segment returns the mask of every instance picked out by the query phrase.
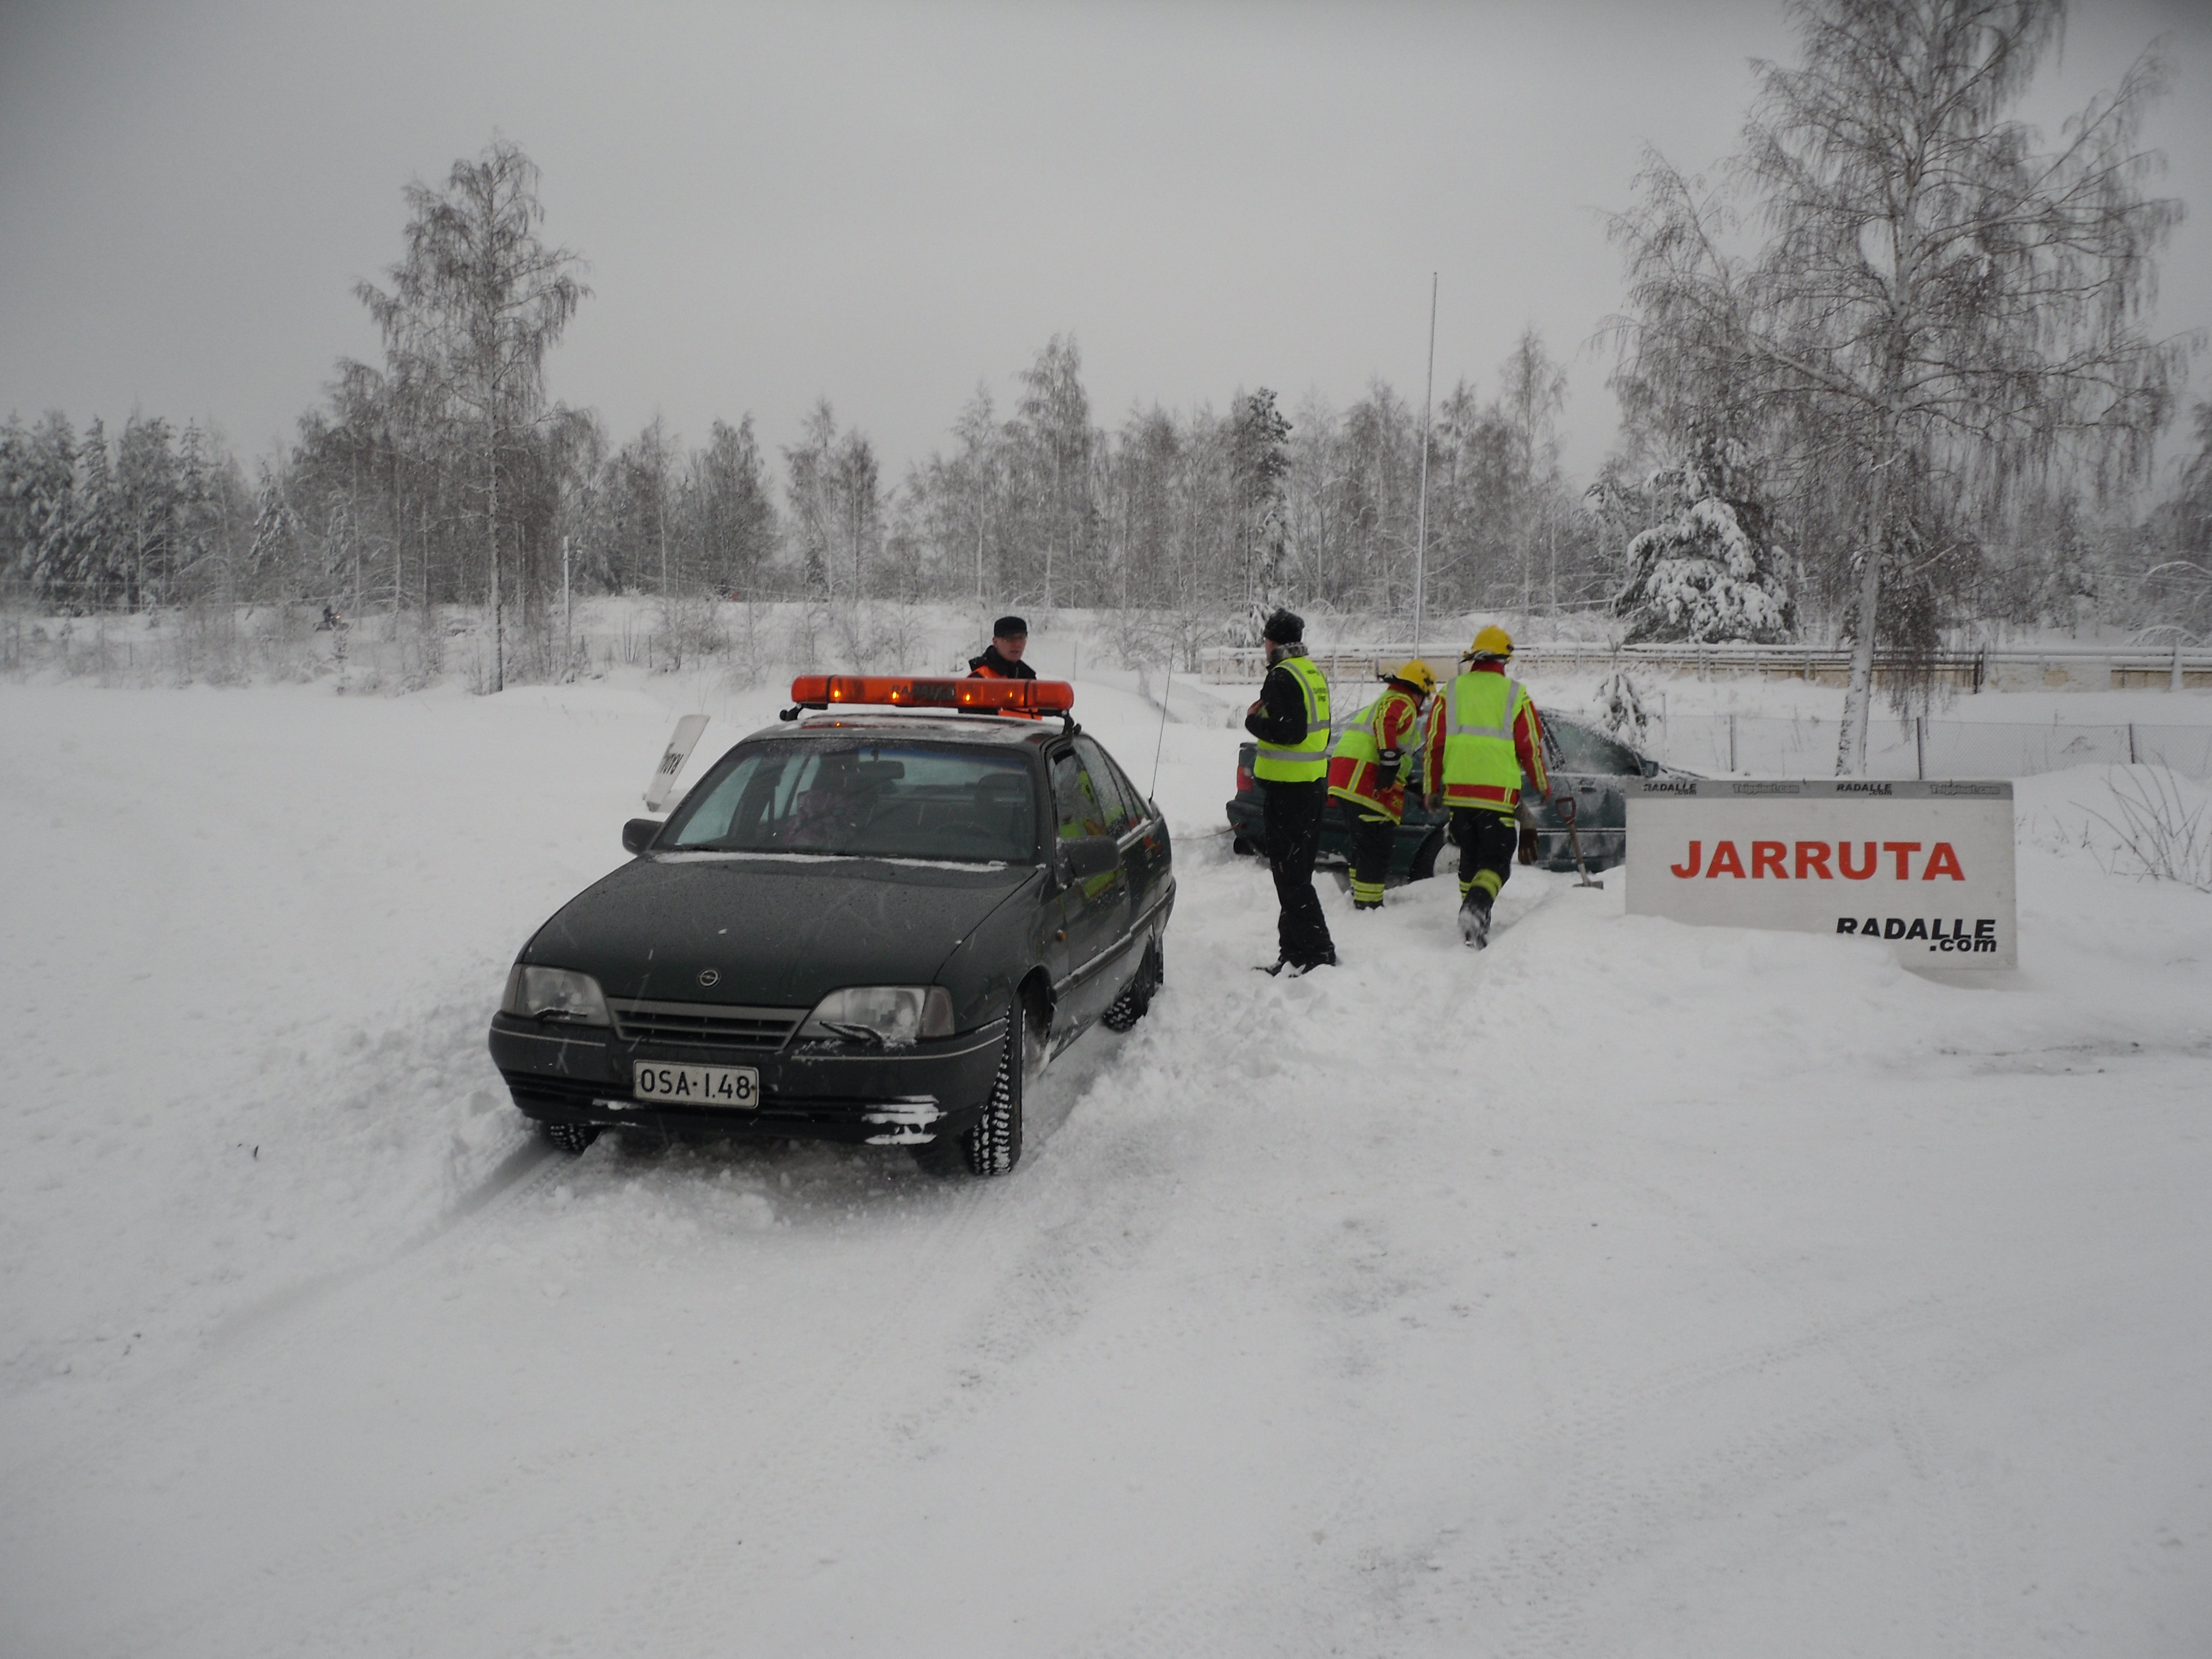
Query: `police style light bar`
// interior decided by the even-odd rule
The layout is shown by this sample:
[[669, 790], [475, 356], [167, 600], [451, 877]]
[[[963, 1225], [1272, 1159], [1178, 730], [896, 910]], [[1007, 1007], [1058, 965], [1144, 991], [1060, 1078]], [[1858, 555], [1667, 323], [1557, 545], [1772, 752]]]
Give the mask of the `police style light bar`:
[[1073, 686], [1066, 682], [1043, 680], [1006, 680], [971, 678], [817, 674], [799, 676], [792, 682], [791, 696], [794, 708], [820, 709], [848, 705], [897, 707], [935, 711], [1066, 715], [1073, 705]]

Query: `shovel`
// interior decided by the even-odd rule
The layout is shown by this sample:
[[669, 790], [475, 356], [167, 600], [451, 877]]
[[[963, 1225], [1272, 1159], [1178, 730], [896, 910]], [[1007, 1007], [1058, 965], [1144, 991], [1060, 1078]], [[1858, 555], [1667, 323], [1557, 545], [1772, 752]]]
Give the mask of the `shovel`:
[[1591, 876], [1583, 858], [1576, 826], [1577, 804], [1571, 792], [1564, 792], [1552, 802], [1554, 810], [1566, 824], [1579, 877], [1577, 888], [1603, 889], [1603, 882]]

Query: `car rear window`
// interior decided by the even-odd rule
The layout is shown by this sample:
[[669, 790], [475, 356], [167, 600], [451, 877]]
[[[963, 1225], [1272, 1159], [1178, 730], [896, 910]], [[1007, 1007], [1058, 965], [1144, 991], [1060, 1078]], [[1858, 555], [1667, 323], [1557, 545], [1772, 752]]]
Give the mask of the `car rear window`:
[[1568, 774], [1641, 776], [1643, 769], [1637, 757], [1629, 749], [1571, 720], [1547, 714], [1544, 716], [1544, 726], [1559, 751], [1555, 769]]
[[768, 744], [732, 752], [687, 798], [655, 843], [658, 849], [912, 858], [974, 862], [1030, 862], [1037, 854], [1035, 791], [1027, 760], [1019, 755], [895, 743], [862, 744]]

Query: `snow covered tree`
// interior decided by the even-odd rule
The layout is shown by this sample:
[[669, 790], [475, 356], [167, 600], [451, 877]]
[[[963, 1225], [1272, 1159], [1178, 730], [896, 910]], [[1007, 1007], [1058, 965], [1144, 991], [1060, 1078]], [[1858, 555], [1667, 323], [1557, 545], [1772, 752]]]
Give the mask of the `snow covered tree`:
[[78, 476], [72, 495], [65, 562], [54, 574], [52, 585], [56, 597], [71, 609], [98, 607], [108, 602], [116, 545], [114, 515], [114, 479], [103, 421], [95, 417], [85, 429], [78, 451]]
[[1595, 697], [1600, 714], [1600, 730], [1630, 744], [1641, 742], [1647, 732], [1650, 718], [1643, 702], [1642, 690], [1627, 670], [1616, 665], [1600, 681]]
[[1627, 254], [1632, 317], [1624, 333], [1632, 380], [1738, 400], [1788, 444], [1814, 495], [1849, 509], [1835, 545], [1815, 550], [1857, 590], [1848, 617], [1854, 647], [1837, 770], [1862, 771], [1877, 638], [1938, 613], [1914, 605], [1900, 618], [1881, 602], [1885, 584], [1942, 550], [1929, 508], [1993, 519], [2010, 507], [2021, 487], [2078, 467], [2103, 488], [2141, 475], [2170, 410], [2184, 344], [2148, 339], [2142, 325], [2154, 281], [2153, 257], [2179, 214], [2179, 204], [2141, 193], [2160, 158], [2136, 148], [2142, 114], [2166, 77], [2154, 54], [2069, 123], [2054, 154], [2013, 113], [2060, 33], [2063, 0], [1800, 0], [1802, 67], [1756, 64], [1760, 89], [1735, 175], [1768, 234], [1753, 256], [1734, 253], [1731, 210], [1654, 155], [1641, 179], [1644, 205], [1613, 222]]
[[1612, 607], [1628, 624], [1625, 642], [1772, 642], [1788, 639], [1795, 629], [1795, 611], [1786, 578], [1784, 550], [1771, 540], [1767, 514], [1759, 500], [1741, 443], [1708, 434], [1700, 435], [1680, 465], [1651, 475], [1644, 492], [1661, 518], [1632, 538], [1626, 550], [1626, 578]]
[[691, 566], [717, 592], [737, 593], [750, 589], [775, 555], [778, 523], [750, 415], [745, 415], [736, 428], [718, 419], [713, 422], [708, 447], [692, 455], [686, 488], [687, 532], [697, 544]]
[[1035, 592], [1046, 608], [1067, 601], [1094, 573], [1085, 568], [1095, 526], [1092, 471], [1095, 438], [1081, 374], [1080, 350], [1074, 337], [1055, 335], [1020, 375], [1023, 392], [1006, 432], [1017, 486], [1012, 501], [1029, 545], [1042, 552], [1042, 570], [1012, 572], [1017, 592]]
[[544, 362], [589, 290], [576, 274], [580, 260], [570, 249], [546, 246], [537, 233], [545, 214], [538, 193], [539, 170], [515, 144], [497, 138], [477, 160], [456, 161], [442, 192], [419, 183], [408, 186], [407, 256], [389, 270], [389, 291], [362, 282], [356, 290], [384, 334], [389, 376], [436, 415], [459, 427], [481, 497], [488, 594], [494, 617], [493, 690], [504, 688], [505, 645], [501, 573], [510, 557], [524, 564], [526, 525], [550, 516], [514, 498], [536, 459], [521, 453], [567, 415], [544, 400]]
[[1237, 401], [1231, 443], [1231, 485], [1237, 518], [1238, 555], [1248, 608], [1257, 628], [1282, 597], [1285, 527], [1285, 478], [1291, 466], [1286, 446], [1291, 425], [1277, 407], [1274, 392], [1264, 386]]

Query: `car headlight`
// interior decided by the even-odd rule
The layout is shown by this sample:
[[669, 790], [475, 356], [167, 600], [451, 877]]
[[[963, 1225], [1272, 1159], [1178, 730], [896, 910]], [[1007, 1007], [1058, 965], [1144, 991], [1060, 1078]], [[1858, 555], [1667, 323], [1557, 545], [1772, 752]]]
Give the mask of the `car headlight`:
[[611, 1024], [601, 988], [592, 976], [569, 970], [524, 965], [518, 963], [511, 971], [501, 1007], [503, 1013], [526, 1018], [555, 1018], [577, 1024], [605, 1026]]
[[950, 993], [942, 987], [857, 987], [836, 990], [825, 996], [799, 1030], [799, 1037], [835, 1037], [876, 1042], [890, 1047], [908, 1046], [918, 1039], [951, 1036], [954, 1028]]

